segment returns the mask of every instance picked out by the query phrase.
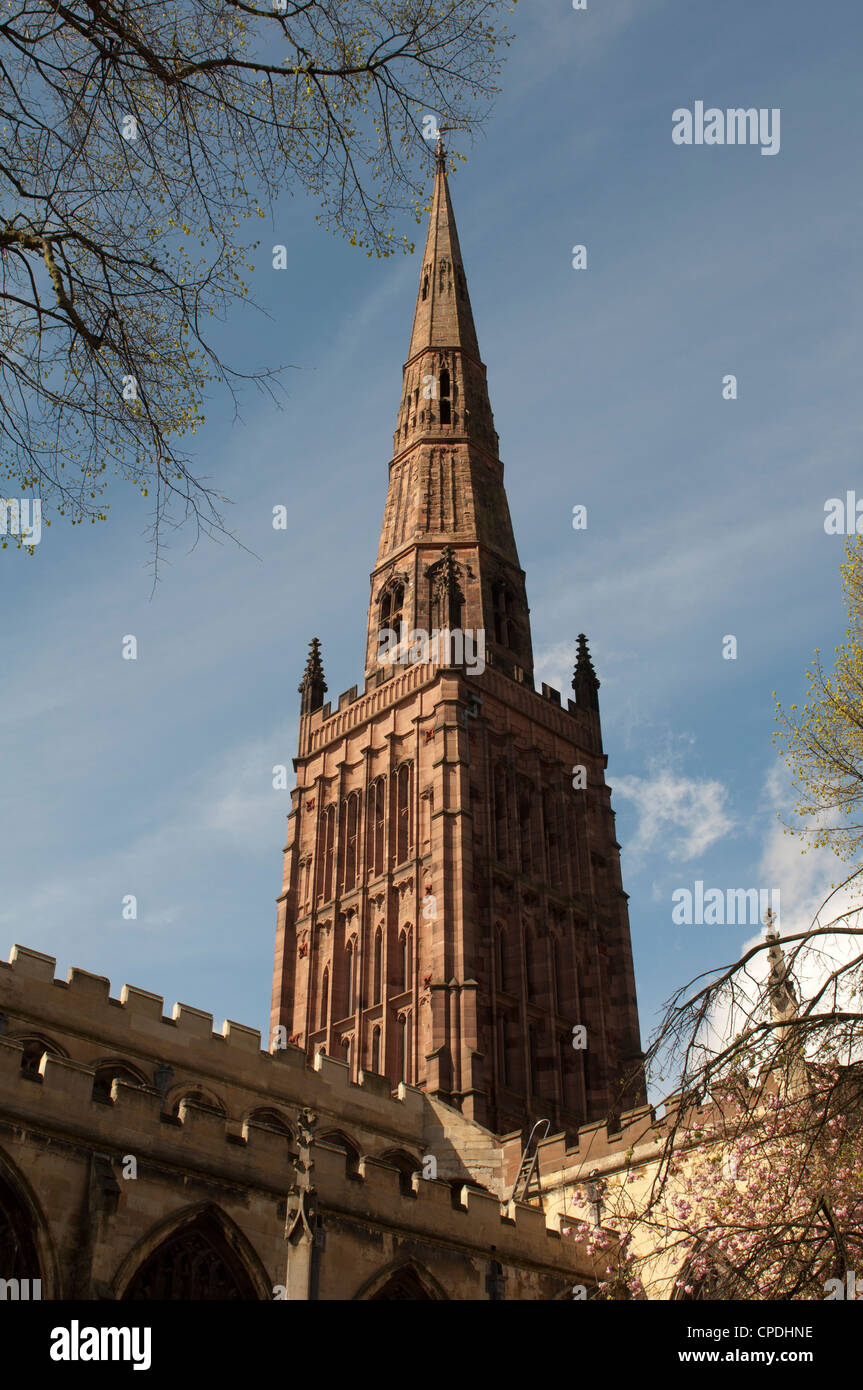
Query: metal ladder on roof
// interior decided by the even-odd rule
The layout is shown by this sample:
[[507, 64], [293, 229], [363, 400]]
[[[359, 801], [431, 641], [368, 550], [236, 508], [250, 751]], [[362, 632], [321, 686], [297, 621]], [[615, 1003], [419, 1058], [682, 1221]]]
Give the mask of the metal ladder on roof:
[[535, 1183], [535, 1194], [542, 1206], [541, 1183], [538, 1168], [538, 1144], [547, 1137], [551, 1123], [549, 1119], [541, 1119], [534, 1124], [523, 1152], [517, 1177], [511, 1195], [510, 1201], [529, 1202], [531, 1183]]

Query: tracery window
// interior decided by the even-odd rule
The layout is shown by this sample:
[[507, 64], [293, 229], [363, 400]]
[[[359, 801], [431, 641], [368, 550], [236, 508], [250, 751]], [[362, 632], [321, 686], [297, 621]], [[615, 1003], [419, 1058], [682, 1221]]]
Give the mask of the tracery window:
[[373, 975], [372, 1004], [381, 1003], [382, 979], [382, 932], [380, 928], [375, 931], [373, 954]]
[[359, 823], [360, 797], [358, 792], [354, 792], [347, 798], [345, 824], [346, 843], [345, 848], [345, 891], [349, 891], [355, 887], [358, 875], [359, 855]]
[[166, 1239], [137, 1272], [123, 1296], [124, 1301], [239, 1301], [256, 1299], [257, 1295], [249, 1274], [218, 1228], [217, 1223], [202, 1218]]
[[378, 778], [369, 789], [367, 802], [368, 850], [368, 864], [375, 878], [384, 872], [384, 855], [386, 820], [385, 787], [385, 778]]
[[412, 764], [407, 763], [402, 765], [394, 775], [396, 787], [396, 863], [401, 865], [409, 856], [413, 838], [412, 811]]
[[333, 868], [336, 810], [335, 805], [329, 805], [324, 812], [320, 832], [320, 849], [318, 875], [318, 896], [325, 902], [330, 900], [333, 895]]
[[0, 1277], [7, 1279], [39, 1279], [41, 1275], [32, 1218], [26, 1206], [11, 1184], [0, 1178], [0, 1272]]

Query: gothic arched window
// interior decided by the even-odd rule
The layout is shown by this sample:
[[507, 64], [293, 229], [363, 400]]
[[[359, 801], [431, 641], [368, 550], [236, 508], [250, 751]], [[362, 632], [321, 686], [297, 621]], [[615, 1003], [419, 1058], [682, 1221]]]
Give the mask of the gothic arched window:
[[538, 1039], [536, 1025], [530, 1024], [528, 1030], [528, 1048], [530, 1073], [529, 1088], [532, 1093], [539, 1094], [539, 1060]]
[[345, 891], [349, 891], [355, 887], [357, 882], [359, 858], [359, 817], [360, 799], [359, 792], [354, 792], [347, 798], [346, 807]]
[[381, 1063], [381, 1027], [375, 1026], [372, 1033], [371, 1054], [370, 1068], [373, 1073], [378, 1075], [382, 1072]]
[[397, 1168], [399, 1175], [399, 1184], [400, 1192], [406, 1196], [414, 1196], [413, 1181], [413, 1173], [422, 1170], [422, 1162], [404, 1150], [396, 1149], [386, 1151], [380, 1155], [381, 1160]]
[[450, 396], [451, 392], [450, 379], [450, 372], [444, 368], [440, 373], [439, 385], [440, 389], [440, 424], [451, 424], [451, 403]]
[[412, 764], [403, 764], [395, 774], [396, 788], [396, 863], [401, 865], [409, 856], [412, 839], [412, 799], [411, 794]]
[[503, 927], [498, 927], [495, 934], [496, 951], [497, 981], [499, 991], [507, 989], [507, 963], [506, 934]]
[[327, 1019], [329, 999], [329, 981], [330, 977], [329, 966], [324, 968], [322, 977], [319, 1016], [319, 1027], [324, 1029], [327, 1025]]
[[433, 1301], [433, 1296], [426, 1288], [411, 1266], [406, 1266], [392, 1275], [377, 1292], [369, 1296], [369, 1301]]
[[406, 931], [401, 934], [399, 939], [400, 949], [401, 971], [401, 988], [404, 993], [410, 988], [410, 950], [409, 935]]
[[518, 812], [521, 864], [522, 873], [530, 874], [533, 868], [532, 853], [532, 797], [530, 787], [523, 783], [518, 800]]
[[325, 902], [330, 900], [333, 895], [333, 867], [336, 809], [334, 805], [329, 805], [324, 812], [320, 832], [319, 876], [318, 889], [318, 896]]
[[246, 1124], [270, 1131], [291, 1139], [292, 1135], [291, 1125], [279, 1111], [268, 1108], [258, 1108], [247, 1117]]
[[507, 781], [506, 770], [498, 763], [494, 768], [493, 785], [495, 847], [496, 858], [500, 861], [505, 862], [508, 854], [508, 812]]
[[359, 1149], [342, 1131], [331, 1131], [320, 1136], [321, 1141], [343, 1152], [345, 1156], [345, 1169], [347, 1175], [357, 1175], [360, 1157]]
[[205, 1214], [167, 1238], [149, 1257], [134, 1276], [123, 1296], [124, 1301], [234, 1301], [255, 1300], [257, 1296], [252, 1279], [236, 1252], [226, 1239], [217, 1222]]
[[372, 1004], [381, 1003], [382, 977], [382, 932], [379, 927], [375, 934], [373, 956], [373, 977]]
[[550, 882], [555, 885], [559, 883], [561, 878], [560, 847], [560, 839], [557, 809], [554, 793], [549, 789], [544, 789], [542, 795], [543, 818], [547, 874]]
[[31, 1280], [41, 1278], [37, 1249], [35, 1228], [30, 1211], [11, 1183], [0, 1177], [0, 1270], [4, 1279]]
[[345, 1017], [353, 1013], [354, 1003], [355, 959], [354, 941], [348, 941], [346, 948], [346, 986]]
[[128, 1085], [140, 1087], [146, 1084], [143, 1077], [139, 1073], [129, 1066], [121, 1063], [106, 1063], [96, 1067], [92, 1095], [92, 1099], [105, 1103], [110, 1103], [113, 1081], [118, 1080]]
[[508, 1026], [506, 1020], [501, 1018], [498, 1022], [498, 1048], [501, 1085], [509, 1086], [509, 1062], [507, 1052], [508, 1037], [507, 1039]]
[[566, 1038], [560, 1038], [558, 1044], [558, 1056], [560, 1101], [562, 1106], [568, 1107], [568, 1089], [567, 1084], [568, 1078], [567, 1067], [570, 1049]]
[[368, 851], [368, 864], [375, 878], [383, 873], [386, 817], [385, 800], [385, 778], [378, 778], [369, 789], [367, 803]]
[[552, 937], [552, 961], [554, 977], [554, 1002], [558, 1013], [562, 1013], [564, 1008], [564, 983], [560, 942], [556, 937]]
[[527, 993], [529, 999], [534, 999], [538, 991], [539, 981], [539, 974], [538, 955], [539, 943], [530, 927], [523, 923]]
[[512, 592], [508, 584], [501, 580], [492, 585], [492, 613], [495, 642], [517, 653], [519, 649], [517, 626], [514, 615], [514, 600]]
[[401, 1082], [408, 1083], [409, 1034], [409, 1029], [407, 1017], [403, 1015], [398, 1018], [398, 1075]]
[[423, 278], [422, 289], [422, 300], [424, 301], [428, 298], [429, 284], [429, 275], [426, 273]]
[[21, 1072], [28, 1077], [39, 1079], [42, 1060], [45, 1055], [63, 1057], [67, 1055], [64, 1050], [47, 1038], [35, 1034], [15, 1037], [10, 1040], [24, 1047], [21, 1062]]

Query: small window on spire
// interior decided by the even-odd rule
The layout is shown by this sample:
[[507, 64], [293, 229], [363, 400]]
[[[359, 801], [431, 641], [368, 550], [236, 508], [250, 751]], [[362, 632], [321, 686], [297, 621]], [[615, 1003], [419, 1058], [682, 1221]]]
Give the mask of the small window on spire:
[[423, 279], [422, 290], [422, 300], [424, 301], [428, 298], [429, 278], [428, 274], [425, 274]]

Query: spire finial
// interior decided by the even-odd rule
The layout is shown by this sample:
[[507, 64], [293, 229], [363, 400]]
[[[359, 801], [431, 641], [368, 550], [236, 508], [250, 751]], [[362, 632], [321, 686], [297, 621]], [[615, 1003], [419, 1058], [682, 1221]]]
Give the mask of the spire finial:
[[446, 172], [446, 152], [443, 140], [443, 131], [438, 129], [436, 149], [435, 153], [436, 169], [445, 174]]

